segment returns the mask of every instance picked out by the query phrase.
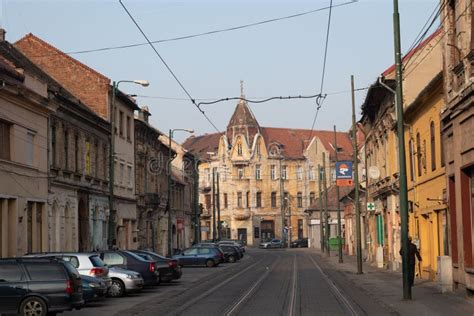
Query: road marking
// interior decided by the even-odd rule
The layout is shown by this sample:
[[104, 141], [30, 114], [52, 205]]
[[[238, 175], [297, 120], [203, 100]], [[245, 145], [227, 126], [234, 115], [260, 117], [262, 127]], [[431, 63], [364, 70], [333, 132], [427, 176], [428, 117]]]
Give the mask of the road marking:
[[325, 280], [329, 285], [331, 290], [336, 297], [336, 299], [342, 303], [346, 308], [351, 315], [358, 315], [358, 313], [356, 310], [348, 300], [334, 283], [323, 271], [317, 262], [313, 259], [311, 255], [307, 255], [314, 265], [319, 271]]
[[183, 305], [178, 309], [174, 311], [173, 311], [171, 315], [178, 315], [180, 314], [193, 305], [205, 297], [209, 295], [230, 282], [236, 278], [252, 268], [263, 261], [266, 258], [263, 258], [258, 261], [252, 264], [243, 270], [222, 282], [217, 285], [194, 298]]
[[293, 270], [292, 285], [292, 289], [291, 293], [290, 302], [288, 313], [289, 316], [293, 316], [295, 313], [295, 307], [297, 288], [297, 265], [296, 254], [294, 255], [293, 266]]

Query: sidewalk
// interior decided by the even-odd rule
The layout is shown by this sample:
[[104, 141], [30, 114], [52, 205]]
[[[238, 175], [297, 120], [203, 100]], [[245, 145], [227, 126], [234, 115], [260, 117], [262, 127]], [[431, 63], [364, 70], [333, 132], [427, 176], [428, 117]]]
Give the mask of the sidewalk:
[[[336, 274], [343, 276], [347, 280], [359, 291], [364, 292], [364, 294], [386, 308], [389, 314], [412, 315], [457, 315], [474, 315], [474, 299], [467, 297], [464, 291], [443, 294], [439, 293], [436, 287], [436, 283], [424, 280], [415, 279], [415, 285], [412, 289], [412, 301], [407, 301], [402, 299], [403, 294], [402, 289], [402, 273], [373, 267], [365, 263], [363, 265], [363, 274], [356, 274], [357, 268], [356, 260], [355, 256], [343, 256], [344, 263], [338, 263], [338, 258], [336, 253], [332, 252], [330, 257], [326, 257], [317, 250], [318, 260], [324, 270], [329, 276]], [[343, 286], [341, 290], [346, 291]], [[336, 285], [339, 283], [335, 280]]]

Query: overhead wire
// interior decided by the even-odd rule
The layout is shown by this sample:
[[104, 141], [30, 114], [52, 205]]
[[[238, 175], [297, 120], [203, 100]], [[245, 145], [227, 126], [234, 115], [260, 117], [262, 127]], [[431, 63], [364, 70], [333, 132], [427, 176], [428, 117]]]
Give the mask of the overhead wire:
[[128, 15], [150, 46], [173, 77], [178, 84], [188, 97], [191, 102], [201, 113], [206, 119], [214, 128], [218, 133], [222, 133], [202, 109], [197, 105], [195, 100], [190, 93], [184, 86], [164, 59], [159, 53], [155, 47], [151, 42], [148, 37], [142, 29], [126, 7], [122, 2], [122, 0], [119, 0], [119, 2]]
[[[152, 44], [155, 44], [182, 40], [211, 35], [220, 33], [233, 31], [252, 27], [294, 18], [311, 14], [329, 9], [329, 7], [323, 7], [321, 8], [315, 9], [294, 14], [260, 21], [237, 26], [220, 29], [209, 31], [193, 34], [170, 38], [151, 41]], [[66, 52], [68, 55], [89, 53], [130, 48], [148, 45], [148, 41], [144, 43], [131, 44], [115, 46], [104, 47], [95, 49], [91, 49], [74, 51]], [[359, 0], [352, 0], [346, 2], [335, 5], [332, 7], [340, 7], [348, 5], [356, 2]], [[33, 56], [38, 58], [41, 57], [48, 57], [55, 54], [49, 54], [47, 55]]]

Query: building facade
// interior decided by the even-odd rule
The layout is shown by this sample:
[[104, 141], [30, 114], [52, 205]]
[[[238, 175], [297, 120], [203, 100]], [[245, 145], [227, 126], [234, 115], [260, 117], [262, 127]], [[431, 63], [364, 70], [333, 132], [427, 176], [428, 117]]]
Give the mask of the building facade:
[[447, 1], [447, 5], [443, 6], [442, 16], [444, 37], [442, 42], [443, 46], [443, 69], [445, 100], [446, 106], [442, 108], [441, 123], [443, 148], [446, 161], [446, 182], [449, 213], [450, 239], [450, 252], [452, 260], [454, 283], [472, 291], [474, 287], [474, 169], [474, 89], [473, 79], [474, 69], [473, 8], [472, 1], [464, 0], [456, 1]]
[[[85, 65], [32, 34], [28, 34], [15, 43], [16, 47], [33, 62], [71, 93], [82, 103], [88, 107], [103, 119], [110, 122], [114, 119], [115, 129], [111, 132], [115, 146], [114, 155], [114, 202], [113, 207], [114, 214], [109, 222], [115, 229], [109, 233], [109, 244], [122, 249], [129, 249], [138, 247], [138, 229], [135, 194], [134, 155], [134, 112], [138, 107], [133, 99], [119, 90], [115, 91], [114, 97], [110, 79]], [[89, 196], [88, 205], [95, 205], [106, 213], [105, 203], [100, 196]], [[115, 101], [114, 116], [112, 117], [111, 105], [113, 97]]]
[[[200, 157], [199, 173], [199, 198], [203, 211], [201, 215], [202, 240], [217, 238], [218, 218], [220, 212], [221, 238], [241, 239], [251, 245], [258, 245], [262, 238], [279, 238], [286, 239], [289, 233], [291, 240], [308, 237], [308, 218], [305, 209], [309, 207], [317, 197], [318, 192], [317, 183], [318, 179], [317, 170], [318, 164], [322, 166], [323, 156], [327, 161], [329, 171], [335, 149], [339, 151], [341, 159], [348, 158], [351, 146], [351, 142], [347, 133], [337, 132], [337, 149], [333, 144], [334, 132], [261, 127], [245, 101], [240, 100], [228, 124], [226, 133], [218, 133], [189, 138], [182, 146]], [[331, 174], [327, 172], [328, 184], [331, 183]], [[213, 223], [213, 215], [216, 220], [216, 229]]]

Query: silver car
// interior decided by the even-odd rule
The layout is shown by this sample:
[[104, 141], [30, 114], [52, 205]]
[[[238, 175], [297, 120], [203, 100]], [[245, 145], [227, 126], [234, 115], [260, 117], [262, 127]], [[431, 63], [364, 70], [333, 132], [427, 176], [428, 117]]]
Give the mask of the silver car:
[[111, 297], [119, 297], [123, 296], [127, 293], [137, 292], [142, 290], [144, 285], [144, 281], [140, 274], [140, 273], [130, 270], [123, 269], [118, 267], [110, 267], [109, 270], [109, 276], [112, 280], [112, 286], [109, 288], [108, 293]]
[[99, 278], [105, 283], [108, 289], [112, 286], [112, 281], [109, 275], [109, 269], [99, 256], [98, 254], [94, 253], [72, 253], [74, 252], [63, 253], [57, 252], [59, 253], [46, 253], [30, 254], [24, 257], [54, 257], [59, 258], [72, 264], [77, 270], [81, 275], [86, 275], [94, 277]]
[[260, 244], [260, 248], [268, 249], [269, 248], [282, 248], [283, 246], [283, 241], [278, 239], [270, 239], [272, 240], [262, 241]]

